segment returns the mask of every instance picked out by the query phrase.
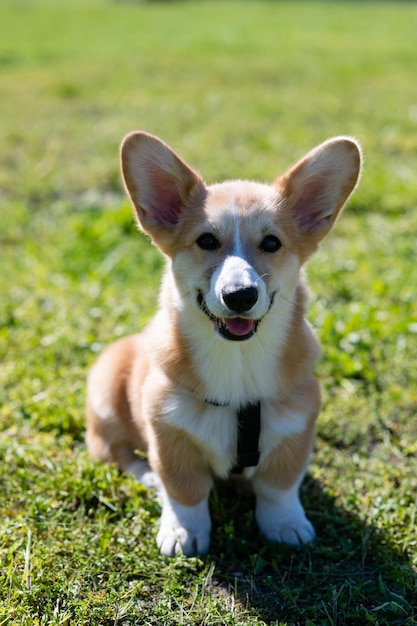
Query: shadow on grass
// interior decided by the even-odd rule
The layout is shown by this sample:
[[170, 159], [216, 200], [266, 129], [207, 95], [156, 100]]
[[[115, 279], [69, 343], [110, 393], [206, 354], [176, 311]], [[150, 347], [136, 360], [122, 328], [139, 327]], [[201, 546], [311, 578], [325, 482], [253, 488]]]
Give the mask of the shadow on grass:
[[354, 515], [337, 507], [333, 498], [325, 494], [316, 480], [307, 477], [302, 490], [302, 496], [307, 512], [317, 531], [317, 542], [301, 550], [294, 550], [282, 545], [273, 544], [262, 538], [253, 521], [253, 498], [237, 495], [232, 486], [222, 484], [213, 495], [213, 515], [214, 527], [209, 562], [215, 564], [212, 593], [231, 593], [244, 605], [267, 623], [310, 624], [356, 624], [401, 625], [417, 623], [416, 596], [416, 577], [406, 555], [386, 536]]

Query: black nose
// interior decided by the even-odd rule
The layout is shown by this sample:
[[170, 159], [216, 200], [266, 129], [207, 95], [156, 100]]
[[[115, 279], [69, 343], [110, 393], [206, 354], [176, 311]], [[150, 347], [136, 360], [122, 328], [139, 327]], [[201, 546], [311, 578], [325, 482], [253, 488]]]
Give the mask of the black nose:
[[249, 311], [254, 306], [258, 299], [258, 290], [254, 287], [249, 287], [245, 288], [235, 288], [232, 290], [224, 289], [222, 295], [223, 295], [223, 299], [227, 307], [232, 311], [236, 313], [243, 313]]

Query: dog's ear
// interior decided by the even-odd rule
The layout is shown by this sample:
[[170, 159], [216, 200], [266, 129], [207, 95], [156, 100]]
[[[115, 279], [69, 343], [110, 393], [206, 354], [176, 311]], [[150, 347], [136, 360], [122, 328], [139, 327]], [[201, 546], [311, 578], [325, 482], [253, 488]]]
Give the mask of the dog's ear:
[[317, 244], [330, 230], [340, 211], [357, 183], [361, 167], [361, 150], [357, 141], [348, 137], [336, 137], [326, 141], [315, 148], [283, 175], [275, 181], [286, 201], [286, 205], [291, 212], [295, 219], [297, 229], [301, 236], [306, 236], [313, 244]]
[[161, 140], [147, 133], [138, 131], [128, 134], [124, 139], [121, 145], [121, 168], [125, 185], [134, 207], [140, 224], [146, 232], [153, 236], [158, 232], [163, 231], [172, 232], [180, 219], [184, 208], [193, 198], [198, 199], [204, 192], [204, 184], [200, 176], [187, 165]]

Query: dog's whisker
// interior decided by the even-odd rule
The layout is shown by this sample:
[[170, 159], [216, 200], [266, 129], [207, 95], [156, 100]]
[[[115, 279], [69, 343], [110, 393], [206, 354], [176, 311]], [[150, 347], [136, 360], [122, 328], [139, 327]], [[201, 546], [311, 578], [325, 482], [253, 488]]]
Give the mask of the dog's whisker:
[[300, 304], [296, 299], [292, 299], [286, 296], [280, 292], [278, 290], [277, 295], [277, 297], [282, 299], [289, 303], [290, 304], [295, 308], [304, 312], [304, 305]]
[[268, 277], [270, 274], [266, 272], [262, 274], [255, 280], [255, 284], [262, 281], [263, 279]]

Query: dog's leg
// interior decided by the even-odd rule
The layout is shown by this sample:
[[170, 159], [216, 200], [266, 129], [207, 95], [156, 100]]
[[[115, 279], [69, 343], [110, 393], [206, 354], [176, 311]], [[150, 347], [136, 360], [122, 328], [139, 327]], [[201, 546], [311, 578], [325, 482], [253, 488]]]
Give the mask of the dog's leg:
[[256, 509], [256, 518], [259, 528], [269, 540], [285, 543], [290, 545], [299, 546], [303, 545], [314, 540], [315, 536], [314, 528], [307, 518], [300, 502], [298, 492], [300, 480], [289, 489], [280, 489], [256, 480], [254, 486], [257, 500]]
[[91, 407], [87, 407], [88, 420], [88, 426], [86, 434], [86, 442], [90, 453], [93, 458], [108, 462], [114, 462], [118, 465], [119, 469], [133, 476], [136, 480], [147, 488], [159, 488], [160, 484], [157, 476], [151, 469], [147, 460], [138, 458], [134, 451], [134, 447], [131, 440], [127, 440], [127, 434], [115, 415], [113, 422], [109, 424], [109, 421], [100, 420], [100, 416], [95, 413]]
[[140, 351], [141, 336], [137, 335], [124, 338], [110, 345], [101, 355], [89, 373], [87, 391], [87, 423], [86, 442], [92, 457], [103, 461], [116, 463], [121, 470], [132, 475], [142, 484], [146, 487], [159, 487], [158, 477], [151, 471], [148, 461], [135, 455], [135, 450], [146, 451], [146, 445], [139, 429], [140, 424], [133, 422], [127, 387], [127, 380], [130, 374], [136, 352]]
[[149, 450], [150, 465], [157, 473], [161, 482], [160, 494], [162, 506], [160, 529], [157, 536], [157, 542], [162, 554], [169, 556], [182, 553], [188, 556], [206, 553], [209, 549], [211, 525], [209, 510], [209, 497], [213, 482], [210, 472], [204, 459], [204, 454], [196, 442], [184, 432], [160, 421], [156, 425]]
[[162, 513], [160, 523], [160, 529], [157, 536], [157, 543], [162, 554], [166, 556], [174, 556], [175, 554], [182, 553], [187, 556], [207, 553], [210, 542], [211, 521], [209, 511], [209, 497], [207, 496], [197, 504], [193, 506], [184, 506], [168, 495], [166, 491], [162, 489]]
[[256, 517], [259, 527], [268, 539], [293, 545], [303, 545], [315, 539], [315, 531], [305, 514], [299, 498], [299, 488], [307, 467], [314, 439], [315, 423], [319, 408], [319, 387], [314, 377], [304, 381], [302, 389], [298, 394], [294, 393], [293, 400], [287, 402], [287, 407], [300, 415], [305, 415], [305, 429], [300, 433], [285, 437], [277, 447], [272, 450], [253, 478], [252, 483], [256, 498]]

